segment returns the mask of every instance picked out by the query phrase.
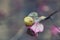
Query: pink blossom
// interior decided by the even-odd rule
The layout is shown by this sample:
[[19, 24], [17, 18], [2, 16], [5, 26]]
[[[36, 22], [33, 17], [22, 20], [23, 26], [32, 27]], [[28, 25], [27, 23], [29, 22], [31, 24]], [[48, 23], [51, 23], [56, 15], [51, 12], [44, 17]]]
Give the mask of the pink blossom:
[[50, 7], [47, 5], [39, 5], [41, 6], [37, 9], [40, 11], [42, 11], [46, 12], [50, 10]]
[[41, 32], [43, 32], [44, 28], [43, 24], [37, 23], [34, 24], [30, 27], [28, 27], [36, 33]]
[[51, 34], [54, 35], [58, 35], [56, 34], [60, 33], [60, 28], [55, 27], [57, 26], [52, 26], [51, 29]]

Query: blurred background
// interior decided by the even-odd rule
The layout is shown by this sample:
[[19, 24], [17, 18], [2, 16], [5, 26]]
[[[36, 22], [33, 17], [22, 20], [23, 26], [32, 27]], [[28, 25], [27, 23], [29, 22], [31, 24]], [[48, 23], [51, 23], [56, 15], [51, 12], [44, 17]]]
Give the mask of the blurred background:
[[[45, 15], [44, 16], [48, 17], [50, 14], [56, 10], [59, 10], [60, 8], [60, 0], [0, 0], [0, 40], [36, 40], [36, 38], [32, 37], [27, 34], [26, 35], [26, 30], [23, 20], [24, 17], [26, 16], [31, 12], [36, 12], [40, 15], [39, 16]], [[42, 24], [43, 24], [45, 28], [44, 32], [38, 34], [40, 35], [38, 37], [37, 40], [60, 40], [60, 36], [53, 36], [50, 31], [50, 28], [53, 24], [59, 27], [60, 25], [60, 12], [57, 13], [51, 17], [52, 19], [53, 20], [49, 19], [47, 20], [42, 22]]]

